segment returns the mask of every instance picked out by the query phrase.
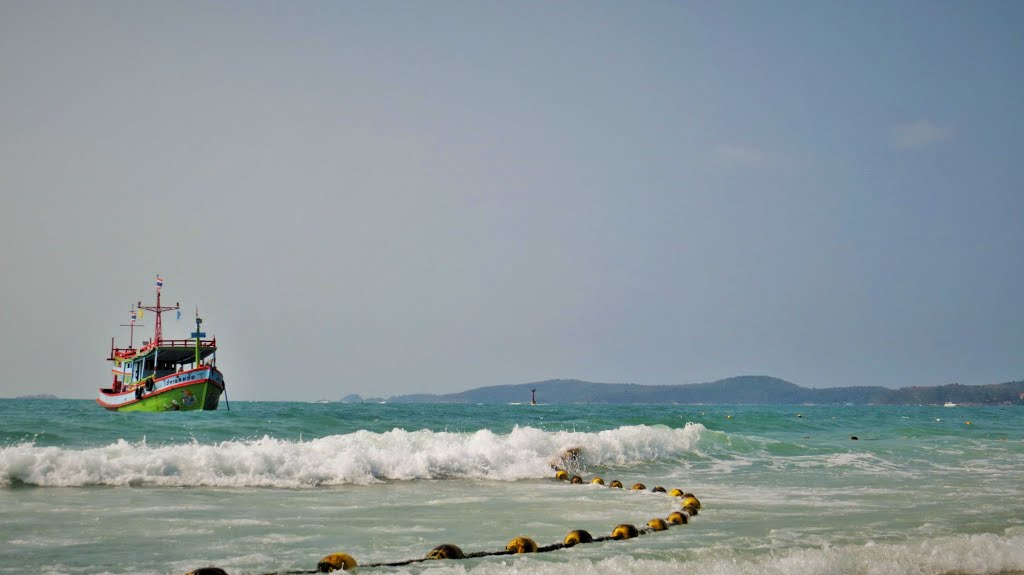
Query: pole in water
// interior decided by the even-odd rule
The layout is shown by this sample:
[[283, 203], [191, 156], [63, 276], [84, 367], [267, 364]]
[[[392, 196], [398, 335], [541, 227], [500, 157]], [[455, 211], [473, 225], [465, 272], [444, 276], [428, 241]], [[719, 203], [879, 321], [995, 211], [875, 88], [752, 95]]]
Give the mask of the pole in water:
[[225, 400], [226, 408], [227, 411], [230, 411], [230, 405], [228, 399], [226, 388], [226, 384], [225, 383], [223, 390]]
[[531, 403], [532, 405], [536, 405], [537, 401], [536, 403], [535, 395], [536, 389], [531, 389]]

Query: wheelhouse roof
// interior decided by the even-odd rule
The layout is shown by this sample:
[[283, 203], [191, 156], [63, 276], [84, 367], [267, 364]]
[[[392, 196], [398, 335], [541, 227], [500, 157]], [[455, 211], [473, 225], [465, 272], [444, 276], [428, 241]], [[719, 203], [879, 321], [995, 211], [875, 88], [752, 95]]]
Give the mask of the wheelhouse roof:
[[[158, 353], [158, 361], [178, 364], [195, 362], [196, 352], [195, 344], [191, 345], [166, 345], [146, 347], [141, 349], [116, 349], [113, 357], [122, 360], [130, 360], [140, 357], [148, 357]], [[215, 342], [205, 341], [200, 344], [199, 352], [200, 360], [213, 354], [217, 350]]]

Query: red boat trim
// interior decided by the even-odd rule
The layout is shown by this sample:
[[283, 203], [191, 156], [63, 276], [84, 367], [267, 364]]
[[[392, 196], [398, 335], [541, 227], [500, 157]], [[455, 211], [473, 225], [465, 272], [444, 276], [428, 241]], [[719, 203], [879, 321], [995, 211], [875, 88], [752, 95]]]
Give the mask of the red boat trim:
[[[203, 379], [187, 381], [161, 389], [155, 393], [151, 393], [140, 399], [134, 399], [127, 402], [116, 404], [105, 403], [99, 398], [95, 399], [97, 403], [107, 409], [115, 409], [137, 403], [147, 398], [180, 388], [203, 383], [209, 383], [224, 392], [224, 384], [208, 378]], [[216, 370], [209, 365], [204, 367], [195, 369], [163, 377], [154, 381], [159, 381], [195, 371], [209, 369]], [[134, 390], [117, 393], [108, 393], [101, 388], [100, 393], [109, 397], [116, 397], [129, 393], [134, 394]]]
[[[210, 383], [223, 391], [223, 386], [216, 383], [208, 379], [202, 379], [185, 382], [159, 390], [158, 392], [149, 394], [144, 396], [140, 399], [134, 399], [125, 403], [115, 404], [111, 404], [105, 403], [98, 398], [95, 400], [102, 406], [108, 408], [118, 408], [134, 404], [151, 397], [161, 395], [167, 392], [180, 388], [205, 383]], [[107, 395], [116, 395], [114, 394], [104, 394]]]

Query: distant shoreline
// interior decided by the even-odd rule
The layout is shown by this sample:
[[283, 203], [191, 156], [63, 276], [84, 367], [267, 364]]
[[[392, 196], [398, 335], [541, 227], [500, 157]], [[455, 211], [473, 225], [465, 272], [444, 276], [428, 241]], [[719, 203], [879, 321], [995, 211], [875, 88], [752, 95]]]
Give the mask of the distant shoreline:
[[660, 404], [713, 405], [717, 404], [776, 405], [942, 405], [950, 403], [960, 406], [977, 405], [1024, 405], [1024, 380], [997, 384], [975, 385], [950, 384], [930, 387], [917, 386], [894, 389], [877, 386], [822, 388], [806, 388], [778, 378], [759, 375], [745, 375], [704, 383], [672, 385], [646, 385], [627, 383], [600, 383], [564, 379], [518, 384], [482, 387], [452, 394], [414, 394], [364, 400], [357, 395], [346, 396], [342, 402], [435, 403], [482, 403], [489, 404], [528, 403], [535, 389], [538, 402], [550, 404]]
[[[921, 405], [958, 407], [1024, 405], [1024, 380], [994, 384], [966, 385], [955, 383], [936, 386], [916, 386], [894, 389], [877, 386], [822, 388], [806, 388], [778, 378], [760, 375], [745, 375], [704, 383], [669, 385], [646, 385], [630, 383], [601, 383], [567, 379], [560, 379], [518, 384], [479, 387], [456, 393], [442, 394], [413, 394], [365, 398], [357, 394], [346, 395], [340, 399], [340, 403], [454, 404], [529, 404], [535, 390], [538, 404], [680, 405], [818, 405], [823, 406], [846, 405]], [[21, 400], [44, 399], [76, 399], [41, 393], [4, 398]], [[286, 400], [263, 400], [277, 402]]]

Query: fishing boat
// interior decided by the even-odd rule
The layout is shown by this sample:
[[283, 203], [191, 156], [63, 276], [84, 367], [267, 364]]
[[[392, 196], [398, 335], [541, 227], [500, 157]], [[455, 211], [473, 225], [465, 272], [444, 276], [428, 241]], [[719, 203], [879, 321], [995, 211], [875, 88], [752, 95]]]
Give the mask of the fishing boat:
[[[217, 338], [208, 339], [201, 329], [202, 321], [196, 308], [195, 330], [188, 339], [164, 339], [162, 332], [162, 313], [174, 311], [180, 320], [180, 305], [166, 306], [161, 304], [162, 279], [158, 274], [156, 284], [156, 306], [144, 306], [140, 300], [132, 309], [131, 324], [121, 324], [131, 329], [129, 347], [117, 348], [112, 337], [110, 355], [107, 359], [112, 362], [113, 381], [109, 388], [100, 388], [97, 403], [108, 410], [160, 412], [164, 411], [217, 410], [222, 393], [229, 410], [223, 375], [216, 367]], [[145, 327], [136, 323], [144, 310], [155, 314], [155, 328], [153, 338], [142, 342], [139, 348], [134, 347], [134, 327]]]

